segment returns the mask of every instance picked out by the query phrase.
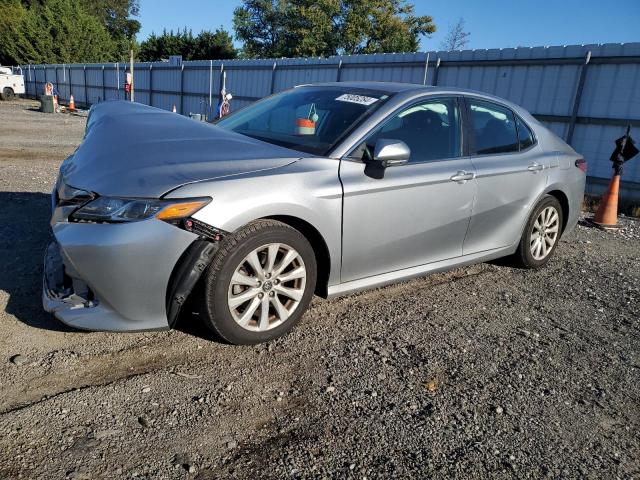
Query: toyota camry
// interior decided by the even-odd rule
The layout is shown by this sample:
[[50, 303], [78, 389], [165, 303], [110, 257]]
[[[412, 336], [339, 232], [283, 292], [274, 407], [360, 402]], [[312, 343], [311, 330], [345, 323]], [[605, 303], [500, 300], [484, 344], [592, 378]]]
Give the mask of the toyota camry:
[[584, 192], [586, 164], [582, 157], [518, 105], [487, 94], [451, 88], [375, 82], [343, 82], [300, 86], [265, 98], [209, 124], [136, 103], [118, 101], [99, 103], [91, 109], [83, 142], [62, 165], [52, 196], [52, 242], [46, 250], [43, 289], [43, 307], [63, 322], [79, 329], [129, 331], [173, 328], [186, 301], [200, 310], [203, 321], [221, 338], [234, 344], [253, 344], [273, 339], [289, 331], [302, 317], [314, 294], [327, 298], [381, 286], [443, 270], [507, 256], [522, 267], [541, 268], [551, 259], [560, 239], [576, 225]]

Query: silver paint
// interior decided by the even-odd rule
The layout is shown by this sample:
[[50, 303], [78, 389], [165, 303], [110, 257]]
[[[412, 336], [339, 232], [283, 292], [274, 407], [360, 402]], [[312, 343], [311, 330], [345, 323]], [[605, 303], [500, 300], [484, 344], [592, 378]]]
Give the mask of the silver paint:
[[[232, 232], [254, 220], [269, 217], [305, 223], [317, 231], [327, 248], [329, 269], [327, 288], [330, 297], [503, 256], [514, 253], [530, 212], [545, 194], [552, 192], [568, 201], [565, 234], [577, 224], [586, 177], [574, 164], [579, 155], [521, 108], [491, 95], [451, 88], [372, 82], [340, 82], [340, 86], [382, 89], [395, 94], [322, 159], [265, 143], [149, 107], [122, 102], [108, 102], [93, 108], [85, 141], [61, 168], [63, 180], [69, 185], [101, 195], [164, 198], [212, 197], [212, 201], [193, 217], [221, 230]], [[69, 309], [43, 294], [44, 307], [66, 322], [80, 328], [115, 330], [167, 328], [165, 301], [169, 275], [196, 235], [154, 219], [128, 224], [73, 224], [54, 216], [54, 234], [64, 253], [65, 265], [96, 291], [98, 307]], [[437, 96], [472, 96], [509, 106], [531, 126], [538, 143], [527, 151], [505, 155], [477, 156], [391, 166], [378, 179], [365, 175], [365, 165], [346, 157], [376, 126], [409, 103]]]

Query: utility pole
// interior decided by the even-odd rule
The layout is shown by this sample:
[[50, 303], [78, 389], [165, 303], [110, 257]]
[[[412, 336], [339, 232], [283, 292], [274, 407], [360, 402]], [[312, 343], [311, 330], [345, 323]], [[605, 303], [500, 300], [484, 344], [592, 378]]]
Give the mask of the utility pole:
[[133, 49], [131, 49], [130, 54], [130, 65], [131, 83], [131, 87], [130, 98], [131, 102], [134, 102], [134, 53]]

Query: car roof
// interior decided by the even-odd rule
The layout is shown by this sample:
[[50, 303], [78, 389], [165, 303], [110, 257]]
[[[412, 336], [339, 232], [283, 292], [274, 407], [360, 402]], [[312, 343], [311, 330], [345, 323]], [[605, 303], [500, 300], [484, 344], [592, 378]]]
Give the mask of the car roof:
[[421, 85], [396, 82], [364, 81], [346, 81], [344, 82], [326, 82], [300, 85], [300, 87], [335, 87], [374, 90], [389, 93], [395, 93], [407, 91], [428, 89], [433, 87], [426, 87]]
[[479, 97], [483, 99], [500, 103], [507, 106], [522, 115], [527, 116], [527, 120], [535, 123], [535, 119], [522, 107], [508, 100], [485, 92], [469, 89], [445, 86], [430, 86], [417, 84], [396, 82], [364, 81], [347, 81], [343, 82], [328, 82], [300, 85], [297, 87], [335, 87], [373, 90], [390, 94], [405, 94], [409, 97], [421, 94], [434, 94], [461, 95]]
[[467, 94], [480, 95], [488, 97], [492, 95], [483, 92], [454, 87], [436, 86], [429, 86], [410, 83], [392, 82], [370, 81], [345, 81], [343, 82], [327, 82], [299, 85], [299, 87], [334, 87], [375, 90], [389, 93], [414, 92], [418, 93], [423, 92], [435, 93], [442, 92], [457, 92], [461, 94]]

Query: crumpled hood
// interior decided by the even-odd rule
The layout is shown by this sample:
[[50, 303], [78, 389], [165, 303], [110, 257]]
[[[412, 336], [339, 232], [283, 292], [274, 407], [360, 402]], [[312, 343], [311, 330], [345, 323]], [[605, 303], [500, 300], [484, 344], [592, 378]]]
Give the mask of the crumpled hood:
[[84, 140], [73, 155], [63, 162], [61, 169], [62, 179], [67, 185], [109, 196], [138, 197], [158, 197], [184, 184], [279, 167], [292, 163], [300, 158], [299, 152], [256, 140], [212, 125], [159, 109], [127, 101], [109, 101], [94, 106], [91, 111]]

